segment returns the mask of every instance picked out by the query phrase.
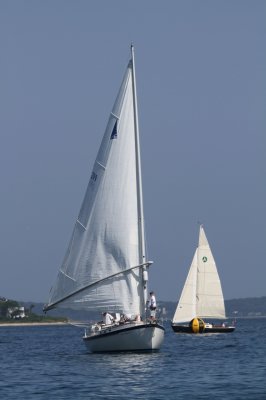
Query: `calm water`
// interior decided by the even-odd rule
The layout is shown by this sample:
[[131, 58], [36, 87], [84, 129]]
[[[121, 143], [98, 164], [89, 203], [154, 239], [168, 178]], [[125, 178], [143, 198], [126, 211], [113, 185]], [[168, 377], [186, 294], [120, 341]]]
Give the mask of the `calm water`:
[[147, 400], [176, 399], [213, 399], [246, 400], [266, 400], [266, 319], [237, 320], [237, 330], [231, 334], [207, 336], [199, 335], [195, 336], [175, 334], [167, 323], [165, 341], [161, 351], [157, 353], [88, 354], [81, 338], [83, 331], [70, 326], [16, 327], [0, 327], [0, 398], [6, 400], [15, 399], [26, 400], [57, 399], [143, 399]]

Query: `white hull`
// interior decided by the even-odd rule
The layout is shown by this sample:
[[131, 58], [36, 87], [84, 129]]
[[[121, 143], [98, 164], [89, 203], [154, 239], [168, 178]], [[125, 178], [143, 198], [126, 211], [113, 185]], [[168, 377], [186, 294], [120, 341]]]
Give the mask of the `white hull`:
[[90, 336], [85, 335], [83, 339], [87, 347], [90, 352], [103, 352], [126, 351], [146, 351], [159, 350], [164, 338], [164, 329], [161, 325], [155, 324], [138, 324], [134, 323], [132, 324], [128, 324], [116, 326], [111, 326], [99, 332], [89, 335]]

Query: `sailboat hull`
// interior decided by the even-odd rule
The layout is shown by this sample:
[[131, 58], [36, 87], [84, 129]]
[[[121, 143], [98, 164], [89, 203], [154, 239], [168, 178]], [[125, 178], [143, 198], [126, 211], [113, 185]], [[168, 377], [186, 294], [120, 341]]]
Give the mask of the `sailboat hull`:
[[[209, 327], [204, 327], [204, 329], [200, 332], [197, 333], [229, 333], [234, 331], [236, 327], [232, 326], [217, 326], [213, 325]], [[189, 325], [185, 325], [171, 324], [172, 328], [175, 333], [182, 333], [195, 334]]]
[[159, 350], [164, 339], [164, 327], [158, 324], [147, 324], [127, 324], [119, 326], [112, 326], [101, 331], [88, 336], [86, 334], [83, 338], [85, 345], [90, 352], [97, 352], [142, 351], [148, 351]]

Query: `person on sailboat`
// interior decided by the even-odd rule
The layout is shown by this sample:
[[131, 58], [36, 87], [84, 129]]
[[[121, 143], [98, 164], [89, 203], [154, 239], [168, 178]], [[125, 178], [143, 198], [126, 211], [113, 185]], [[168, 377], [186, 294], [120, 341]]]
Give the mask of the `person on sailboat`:
[[149, 304], [150, 314], [150, 318], [151, 320], [155, 320], [156, 312], [156, 300], [155, 295], [153, 291], [151, 291], [150, 294]]
[[103, 315], [103, 323], [106, 325], [111, 325], [114, 321], [114, 319], [112, 315], [106, 312], [104, 312]]

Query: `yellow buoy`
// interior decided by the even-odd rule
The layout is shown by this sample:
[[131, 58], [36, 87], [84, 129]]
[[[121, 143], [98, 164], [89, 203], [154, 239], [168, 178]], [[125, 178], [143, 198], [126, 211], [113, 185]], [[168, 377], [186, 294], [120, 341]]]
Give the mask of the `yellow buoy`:
[[202, 333], [204, 331], [205, 327], [204, 321], [203, 320], [198, 318], [191, 319], [190, 326], [192, 333]]

